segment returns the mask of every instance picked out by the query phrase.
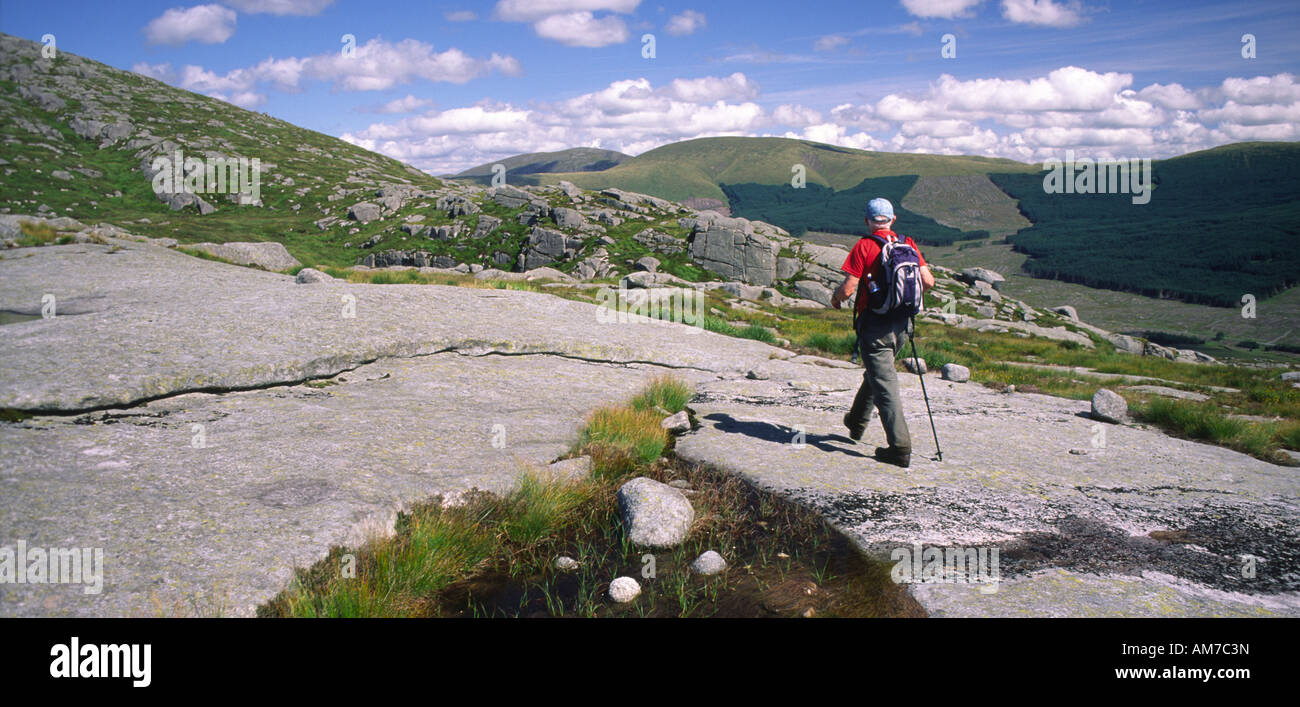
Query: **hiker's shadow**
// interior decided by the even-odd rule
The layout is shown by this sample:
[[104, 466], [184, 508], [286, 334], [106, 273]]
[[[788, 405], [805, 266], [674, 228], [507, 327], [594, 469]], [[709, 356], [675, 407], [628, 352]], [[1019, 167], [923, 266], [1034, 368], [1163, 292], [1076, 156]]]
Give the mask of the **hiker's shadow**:
[[[738, 420], [727, 413], [712, 413], [705, 415], [702, 419], [713, 423], [713, 427], [721, 432], [742, 434], [764, 441], [785, 444], [797, 443], [800, 432], [791, 427], [763, 421]], [[837, 452], [856, 457], [867, 458], [867, 455], [850, 448], [841, 447], [836, 444], [855, 444], [847, 436], [835, 435], [820, 435], [803, 433], [803, 442], [824, 452]]]

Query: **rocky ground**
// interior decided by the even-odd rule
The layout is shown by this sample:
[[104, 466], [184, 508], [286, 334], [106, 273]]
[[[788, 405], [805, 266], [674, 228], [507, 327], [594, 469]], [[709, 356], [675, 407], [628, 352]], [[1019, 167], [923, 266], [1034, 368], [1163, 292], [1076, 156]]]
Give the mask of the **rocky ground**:
[[[936, 462], [915, 376], [902, 375], [916, 451], [908, 471], [876, 462], [867, 451], [881, 440], [875, 420], [861, 445], [848, 440], [839, 421], [862, 374], [855, 366], [674, 324], [602, 323], [595, 306], [532, 292], [429, 286], [362, 285], [277, 274], [193, 258], [161, 246], [119, 239], [114, 231], [82, 243], [5, 251], [0, 262], [0, 349], [0, 407], [11, 421], [0, 423], [0, 538], [24, 538], [29, 546], [104, 547], [107, 567], [103, 594], [86, 596], [78, 585], [0, 584], [0, 612], [9, 615], [138, 615], [221, 612], [243, 616], [282, 587], [292, 567], [320, 559], [329, 546], [390, 525], [396, 509], [416, 498], [477, 488], [502, 489], [527, 465], [545, 466], [567, 449], [586, 410], [626, 398], [651, 376], [670, 370], [697, 387], [696, 429], [678, 439], [678, 454], [733, 471], [823, 512], [869, 553], [886, 555], [901, 545], [998, 547], [1002, 581], [994, 586], [917, 583], [912, 592], [935, 615], [1300, 615], [1296, 566], [1297, 483], [1291, 469], [1135, 426], [1094, 421], [1088, 403], [926, 379], [945, 456]], [[989, 301], [996, 288], [962, 284], [964, 295]], [[54, 317], [40, 317], [52, 294]]]

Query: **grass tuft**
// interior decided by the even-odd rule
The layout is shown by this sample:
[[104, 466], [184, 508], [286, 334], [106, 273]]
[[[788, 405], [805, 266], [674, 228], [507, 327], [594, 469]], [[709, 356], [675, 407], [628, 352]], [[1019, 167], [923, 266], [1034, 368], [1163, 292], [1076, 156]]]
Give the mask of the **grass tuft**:
[[668, 444], [668, 434], [661, 426], [662, 415], [652, 410], [641, 410], [625, 407], [607, 407], [598, 409], [589, 415], [586, 427], [582, 435], [582, 444], [608, 445], [628, 450], [633, 457], [645, 463], [654, 462], [662, 453]]
[[665, 375], [653, 379], [645, 390], [633, 398], [629, 403], [632, 408], [639, 411], [648, 410], [653, 411], [657, 407], [662, 408], [670, 413], [675, 413], [684, 409], [691, 395], [691, 390], [685, 383], [674, 377]]

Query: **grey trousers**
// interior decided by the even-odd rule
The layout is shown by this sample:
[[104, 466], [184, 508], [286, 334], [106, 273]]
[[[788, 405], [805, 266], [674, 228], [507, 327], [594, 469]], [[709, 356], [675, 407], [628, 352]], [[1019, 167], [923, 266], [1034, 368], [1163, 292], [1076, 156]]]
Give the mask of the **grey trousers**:
[[910, 433], [904, 417], [897, 376], [894, 365], [896, 356], [901, 352], [907, 340], [911, 324], [911, 318], [886, 319], [864, 314], [860, 320], [859, 352], [866, 369], [862, 381], [846, 420], [852, 426], [865, 425], [873, 403], [879, 412], [888, 445], [902, 452], [911, 453]]

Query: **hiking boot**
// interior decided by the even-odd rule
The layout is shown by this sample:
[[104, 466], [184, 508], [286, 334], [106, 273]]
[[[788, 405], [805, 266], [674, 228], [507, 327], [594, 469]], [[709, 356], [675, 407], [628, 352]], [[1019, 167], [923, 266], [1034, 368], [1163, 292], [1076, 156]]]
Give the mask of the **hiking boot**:
[[856, 425], [851, 424], [849, 415], [847, 412], [843, 418], [843, 423], [848, 429], [850, 438], [855, 442], [860, 441], [864, 433], [866, 425], [863, 423]]
[[893, 447], [877, 447], [875, 450], [875, 456], [878, 460], [905, 468], [910, 467], [910, 450], [903, 450]]

